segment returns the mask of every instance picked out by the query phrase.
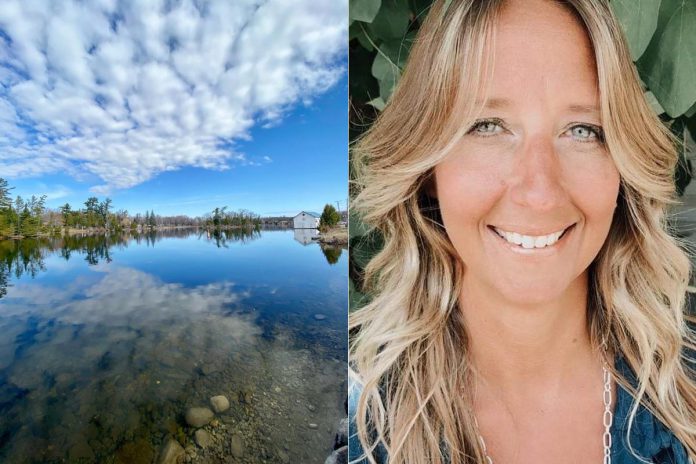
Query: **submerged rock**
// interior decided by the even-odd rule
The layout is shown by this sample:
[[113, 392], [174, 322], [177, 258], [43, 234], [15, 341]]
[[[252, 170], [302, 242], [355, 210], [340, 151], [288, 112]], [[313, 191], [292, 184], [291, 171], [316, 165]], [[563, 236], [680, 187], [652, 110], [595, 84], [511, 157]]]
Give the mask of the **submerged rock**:
[[326, 460], [324, 464], [347, 464], [348, 446], [344, 446], [334, 451]]
[[208, 424], [214, 418], [214, 414], [211, 410], [207, 408], [198, 407], [194, 407], [187, 410], [185, 416], [186, 421], [190, 426], [198, 428]]
[[151, 464], [153, 460], [155, 452], [150, 444], [147, 440], [141, 438], [133, 442], [126, 443], [116, 451], [115, 462], [117, 464]]
[[318, 313], [314, 315], [314, 319], [317, 320], [322, 320], [326, 319], [326, 315]]
[[217, 413], [223, 412], [229, 409], [230, 405], [229, 401], [226, 396], [222, 395], [218, 395], [210, 398], [210, 402], [214, 411]]
[[284, 451], [283, 450], [279, 450], [277, 453], [279, 459], [282, 464], [287, 464], [290, 462], [290, 458], [288, 454]]
[[194, 437], [196, 442], [200, 447], [204, 449], [213, 444], [213, 439], [211, 435], [206, 431], [202, 429], [198, 429], [200, 430], [196, 430]]
[[334, 440], [334, 449], [340, 448], [348, 444], [348, 425], [349, 421], [347, 417], [341, 420]]
[[71, 461], [77, 461], [81, 459], [94, 460], [95, 456], [92, 449], [84, 438], [80, 438], [70, 449], [68, 454]]
[[183, 460], [185, 453], [183, 448], [175, 439], [170, 438], [167, 442], [163, 448], [161, 452], [158, 460], [158, 464], [180, 464]]
[[237, 458], [241, 458], [244, 454], [244, 450], [245, 446], [242, 437], [238, 434], [234, 434], [231, 439], [231, 451], [233, 456]]

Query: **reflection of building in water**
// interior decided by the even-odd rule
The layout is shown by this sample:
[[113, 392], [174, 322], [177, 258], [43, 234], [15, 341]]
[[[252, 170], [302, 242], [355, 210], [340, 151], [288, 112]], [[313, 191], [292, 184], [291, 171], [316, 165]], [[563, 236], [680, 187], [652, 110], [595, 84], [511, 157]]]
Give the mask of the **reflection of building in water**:
[[318, 230], [316, 228], [312, 229], [302, 229], [294, 228], [294, 239], [304, 245], [306, 245], [310, 243], [319, 236]]
[[296, 229], [315, 229], [319, 227], [321, 215], [315, 212], [309, 212], [303, 211], [296, 215], [293, 219], [293, 227]]

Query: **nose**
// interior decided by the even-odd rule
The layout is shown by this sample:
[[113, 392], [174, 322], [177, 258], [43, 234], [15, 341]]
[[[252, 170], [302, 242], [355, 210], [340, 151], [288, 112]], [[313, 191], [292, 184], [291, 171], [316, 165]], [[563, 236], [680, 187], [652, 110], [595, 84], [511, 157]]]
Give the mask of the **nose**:
[[554, 148], [552, 138], [539, 136], [527, 140], [518, 150], [515, 163], [511, 177], [509, 191], [512, 201], [521, 206], [538, 211], [550, 211], [560, 205], [566, 198], [566, 193], [562, 181], [562, 172], [558, 154]]

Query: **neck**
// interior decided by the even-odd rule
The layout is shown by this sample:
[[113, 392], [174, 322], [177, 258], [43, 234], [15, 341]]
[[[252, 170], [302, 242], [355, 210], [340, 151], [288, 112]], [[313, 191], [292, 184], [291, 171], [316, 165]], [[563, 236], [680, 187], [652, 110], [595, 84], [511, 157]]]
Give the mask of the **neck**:
[[501, 393], [542, 388], [546, 391], [560, 390], [579, 373], [589, 369], [596, 369], [599, 361], [591, 346], [587, 323], [587, 277], [584, 273], [562, 294], [553, 300], [524, 304], [499, 297], [491, 297], [494, 292], [465, 277], [460, 302], [468, 333], [471, 358], [479, 377], [478, 382], [483, 382]]

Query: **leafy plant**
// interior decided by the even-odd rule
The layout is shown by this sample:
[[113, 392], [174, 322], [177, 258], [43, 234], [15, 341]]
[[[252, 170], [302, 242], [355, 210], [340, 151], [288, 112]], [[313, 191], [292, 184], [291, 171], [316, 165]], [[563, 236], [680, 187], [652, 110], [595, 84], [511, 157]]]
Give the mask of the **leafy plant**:
[[320, 220], [320, 227], [324, 229], [331, 227], [335, 225], [340, 221], [341, 217], [337, 210], [331, 204], [326, 204], [321, 215]]
[[[687, 131], [696, 136], [696, 24], [696, 2], [679, 0], [612, 0], [610, 4], [622, 26], [634, 61], [643, 84], [646, 98], [661, 119], [681, 141], [675, 182], [678, 194], [682, 195], [692, 176], [691, 160], [687, 159], [684, 149]], [[402, 74], [414, 38], [433, 2], [429, 0], [349, 0], [350, 122], [350, 140], [354, 140], [367, 129], [387, 103]], [[362, 269], [367, 261], [381, 247], [381, 241], [370, 234], [356, 216], [350, 216], [351, 243], [350, 270], [351, 280], [351, 310], [365, 302], [365, 297], [357, 291], [361, 286]], [[452, 0], [443, 0], [447, 6]]]

